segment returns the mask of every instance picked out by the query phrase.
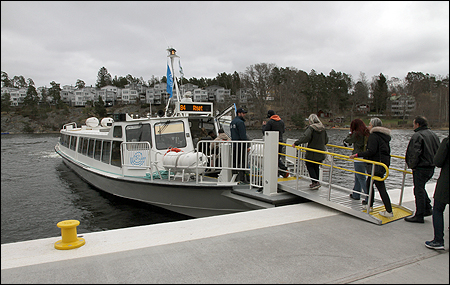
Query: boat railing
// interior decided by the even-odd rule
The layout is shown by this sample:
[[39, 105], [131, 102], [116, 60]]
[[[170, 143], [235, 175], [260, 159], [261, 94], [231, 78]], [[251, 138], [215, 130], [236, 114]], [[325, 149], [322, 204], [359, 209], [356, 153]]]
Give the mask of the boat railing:
[[62, 129], [76, 129], [77, 127], [77, 126], [76, 122], [72, 122], [70, 123], [64, 124]]
[[[236, 183], [237, 172], [241, 171], [244, 172], [249, 186], [259, 187], [263, 187], [263, 163], [264, 143], [262, 140], [244, 141], [224, 141], [202, 140], [197, 143], [197, 152], [205, 154], [208, 159], [206, 164], [197, 163], [196, 168], [198, 169], [197, 173], [213, 174], [217, 174], [219, 183]], [[197, 182], [204, 182], [201, 176], [197, 175]], [[196, 162], [201, 162], [198, 158]]]
[[[152, 164], [151, 153], [151, 146], [149, 142], [124, 142], [121, 144], [122, 166], [122, 171], [124, 176], [129, 174], [128, 170], [133, 170], [133, 173], [136, 174], [136, 170], [142, 170], [142, 173], [153, 173], [153, 168], [157, 169], [153, 162]], [[153, 180], [153, 174], [149, 178]]]

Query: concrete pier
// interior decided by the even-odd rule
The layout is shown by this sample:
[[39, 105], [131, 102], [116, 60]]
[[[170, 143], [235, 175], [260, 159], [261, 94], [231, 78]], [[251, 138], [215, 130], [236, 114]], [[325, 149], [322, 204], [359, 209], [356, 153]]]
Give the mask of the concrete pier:
[[[60, 237], [49, 238], [1, 245], [1, 283], [248, 283], [356, 283], [360, 284], [375, 283], [404, 283], [417, 284], [422, 283], [449, 284], [449, 211], [447, 206], [445, 217], [445, 250], [437, 251], [426, 248], [423, 242], [433, 239], [432, 217], [425, 217], [425, 224], [407, 223], [403, 219], [383, 225], [377, 225], [337, 211], [315, 203], [307, 203], [205, 218], [83, 234], [86, 244], [82, 247], [70, 250], [56, 250], [53, 245]], [[403, 202], [404, 206], [415, 209], [412, 187], [406, 187]], [[426, 190], [433, 197], [435, 184], [429, 183]], [[396, 202], [396, 189], [389, 192], [392, 202]]]

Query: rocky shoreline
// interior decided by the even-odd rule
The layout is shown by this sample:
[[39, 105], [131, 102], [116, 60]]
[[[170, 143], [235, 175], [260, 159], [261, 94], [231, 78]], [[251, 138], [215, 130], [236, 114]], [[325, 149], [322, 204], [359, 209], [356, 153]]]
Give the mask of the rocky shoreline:
[[[74, 107], [67, 109], [53, 110], [37, 119], [32, 119], [29, 117], [24, 116], [14, 111], [1, 113], [1, 134], [7, 134], [34, 133], [58, 133], [64, 124], [74, 122], [79, 126], [84, 125], [86, 119], [95, 115], [89, 108]], [[107, 108], [107, 113], [121, 113], [138, 114], [142, 117], [148, 113], [149, 109], [143, 109], [138, 106], [129, 105], [127, 106]], [[388, 128], [395, 129], [403, 129], [413, 127], [409, 125], [401, 126], [391, 126], [387, 125]], [[349, 127], [338, 126], [328, 126], [328, 128], [349, 130]], [[258, 122], [249, 122], [249, 126], [258, 126]], [[443, 128], [434, 128], [432, 129], [449, 130], [448, 126]], [[286, 126], [287, 129], [298, 129], [298, 128], [291, 126]], [[248, 129], [260, 129], [255, 127], [248, 127]]]

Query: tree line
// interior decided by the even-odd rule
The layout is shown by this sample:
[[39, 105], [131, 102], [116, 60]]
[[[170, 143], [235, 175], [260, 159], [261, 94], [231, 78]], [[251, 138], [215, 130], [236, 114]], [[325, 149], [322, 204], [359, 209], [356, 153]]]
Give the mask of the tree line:
[[[277, 112], [299, 125], [310, 113], [316, 113], [321, 110], [337, 116], [352, 118], [357, 116], [357, 105], [366, 104], [370, 101], [370, 113], [389, 115], [387, 100], [392, 94], [414, 96], [416, 103], [415, 115], [425, 115], [430, 121], [448, 122], [449, 90], [449, 76], [432, 75], [419, 72], [410, 72], [402, 79], [394, 77], [390, 78], [381, 73], [368, 79], [362, 71], [357, 79], [353, 79], [351, 75], [333, 70], [327, 75], [312, 70], [308, 73], [293, 67], [280, 67], [272, 63], [260, 63], [248, 66], [244, 72], [228, 74], [219, 72], [215, 78], [178, 78], [178, 85], [189, 83], [196, 85], [200, 88], [215, 85], [230, 89], [232, 94], [237, 94], [240, 88], [246, 88], [248, 104], [251, 108], [256, 120], [263, 120], [268, 107], [278, 108]], [[159, 78], [154, 76], [146, 82], [142, 77], [138, 78], [134, 77], [130, 74], [113, 78], [104, 66], [98, 72], [97, 76], [96, 87], [99, 88], [110, 85], [123, 88], [128, 84], [140, 84], [146, 87], [151, 87], [159, 83], [167, 83], [166, 75]], [[2, 70], [1, 75], [2, 87], [28, 88], [24, 105], [37, 104], [37, 94], [32, 78], [26, 79], [22, 76], [15, 76], [10, 79], [7, 73]], [[50, 89], [45, 91], [57, 108], [61, 108], [63, 104], [59, 95], [61, 90], [58, 83], [52, 80]], [[85, 82], [78, 78], [74, 86], [80, 89], [85, 87]], [[2, 112], [7, 99], [2, 97]], [[242, 105], [238, 98], [236, 104]]]

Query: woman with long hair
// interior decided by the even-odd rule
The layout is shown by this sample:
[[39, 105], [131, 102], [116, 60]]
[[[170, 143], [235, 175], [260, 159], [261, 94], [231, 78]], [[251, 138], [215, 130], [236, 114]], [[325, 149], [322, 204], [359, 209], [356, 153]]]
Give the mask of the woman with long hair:
[[[292, 146], [294, 147], [303, 143], [307, 143], [307, 148], [318, 149], [316, 150], [326, 151], [326, 147], [325, 147], [328, 142], [328, 138], [327, 133], [324, 126], [316, 114], [311, 114], [308, 118], [309, 125], [305, 131], [302, 135]], [[325, 154], [311, 151], [306, 151], [305, 159], [310, 160], [305, 162], [312, 183], [309, 186], [311, 190], [314, 190], [320, 188], [319, 175], [319, 164], [314, 162], [322, 162], [325, 158]]]
[[[351, 123], [350, 128], [350, 132], [344, 140], [344, 144], [347, 143], [354, 146], [352, 153], [353, 154], [366, 151], [367, 142], [370, 133], [367, 127], [364, 122], [360, 119], [354, 119]], [[360, 200], [360, 194], [361, 190], [367, 194], [368, 192], [366, 186], [366, 176], [362, 174], [355, 173], [355, 180], [353, 190], [355, 191], [349, 197], [355, 200]], [[354, 167], [355, 171], [362, 173], [366, 173], [366, 163], [362, 161], [354, 161]], [[366, 196], [365, 200], [367, 201], [368, 197]]]
[[[368, 128], [370, 133], [367, 144], [367, 150], [365, 151], [356, 153], [348, 157], [351, 159], [357, 157], [369, 160], [381, 162], [385, 164], [388, 168], [390, 165], [390, 148], [391, 132], [388, 128], [382, 127], [382, 122], [379, 118], [375, 117], [370, 120]], [[394, 216], [389, 195], [386, 189], [385, 182], [374, 180], [374, 181], [385, 207], [385, 211], [380, 211], [379, 215], [389, 218]], [[372, 191], [370, 201], [370, 210], [373, 206], [374, 200], [374, 191]], [[370, 176], [366, 181], [366, 187], [369, 189], [371, 178]], [[363, 205], [368, 203], [363, 201]], [[384, 173], [378, 175], [384, 176]], [[384, 172], [384, 168], [381, 169]]]

